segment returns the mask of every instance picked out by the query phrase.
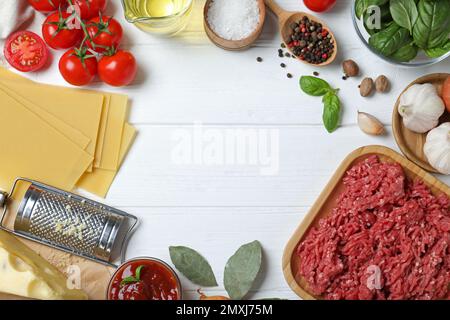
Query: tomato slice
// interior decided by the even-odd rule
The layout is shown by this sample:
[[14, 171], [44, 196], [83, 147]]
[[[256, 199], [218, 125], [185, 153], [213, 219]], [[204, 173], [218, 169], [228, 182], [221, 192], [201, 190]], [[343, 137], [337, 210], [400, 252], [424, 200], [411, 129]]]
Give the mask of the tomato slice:
[[9, 64], [19, 71], [25, 72], [36, 71], [42, 68], [46, 63], [48, 59], [48, 51], [46, 45], [40, 36], [30, 31], [19, 31], [9, 36], [4, 47], [4, 55]]

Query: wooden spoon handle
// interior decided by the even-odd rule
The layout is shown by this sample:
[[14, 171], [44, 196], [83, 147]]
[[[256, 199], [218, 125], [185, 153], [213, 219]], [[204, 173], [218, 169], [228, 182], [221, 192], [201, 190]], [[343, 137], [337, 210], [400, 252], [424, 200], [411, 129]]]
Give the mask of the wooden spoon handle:
[[273, 0], [264, 0], [265, 4], [269, 7], [272, 12], [278, 16], [279, 19], [284, 12], [285, 14], [285, 10], [284, 10]]

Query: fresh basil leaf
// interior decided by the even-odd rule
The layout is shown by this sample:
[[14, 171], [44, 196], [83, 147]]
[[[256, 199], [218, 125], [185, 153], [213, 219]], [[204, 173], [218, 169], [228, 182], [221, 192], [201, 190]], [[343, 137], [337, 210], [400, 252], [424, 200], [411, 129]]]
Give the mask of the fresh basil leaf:
[[130, 277], [127, 277], [123, 279], [122, 280], [120, 284], [120, 286], [124, 286], [124, 285], [132, 283], [139, 282], [140, 280], [133, 276], [128, 276]]
[[441, 47], [439, 47], [430, 49], [426, 49], [425, 52], [429, 58], [437, 58], [442, 56], [450, 52], [450, 40], [449, 40]]
[[323, 98], [324, 107], [323, 114], [323, 122], [325, 127], [329, 133], [331, 133], [336, 130], [339, 124], [341, 109], [341, 105], [340, 101], [338, 97], [335, 93], [329, 92]]
[[412, 42], [397, 50], [392, 56], [391, 54], [391, 58], [397, 61], [404, 62], [408, 62], [412, 60], [417, 56], [419, 49], [415, 44], [416, 43]]
[[261, 245], [257, 240], [240, 247], [236, 252], [228, 261], [225, 267], [224, 276], [224, 286], [231, 299], [239, 300], [245, 297], [252, 287], [255, 280], [261, 268], [262, 260], [262, 249]]
[[411, 0], [390, 0], [390, 12], [395, 22], [402, 27], [408, 29], [412, 35], [413, 28], [418, 18], [418, 10], [415, 2]]
[[369, 39], [369, 45], [384, 56], [389, 56], [404, 46], [412, 41], [408, 30], [400, 26], [393, 21], [387, 28], [373, 35]]
[[198, 252], [190, 248], [182, 246], [173, 246], [169, 248], [169, 250], [171, 259], [176, 268], [187, 278], [192, 282], [198, 285], [209, 287], [218, 286], [217, 282], [211, 267], [207, 260], [201, 256]]
[[302, 76], [300, 79], [300, 86], [303, 91], [307, 94], [313, 96], [322, 96], [324, 95], [331, 90], [332, 90], [329, 84], [324, 80], [316, 77], [310, 76]]
[[388, 3], [390, 1], [388, 0], [359, 0], [355, 1], [355, 12], [358, 19], [362, 19], [360, 18], [367, 13], [368, 8], [372, 6], [376, 6], [380, 7]]
[[369, 7], [366, 11], [363, 16], [364, 26], [367, 32], [372, 35], [386, 28], [389, 24], [389, 23], [393, 21], [390, 11], [389, 4], [385, 4], [380, 7], [380, 16], [376, 15], [372, 11], [373, 6]]
[[135, 273], [136, 273], [136, 279], [140, 281], [141, 279], [141, 272], [144, 267], [146, 266], [142, 265], [139, 265], [141, 266], [138, 266]]
[[359, 20], [365, 13], [367, 8], [366, 5], [366, 0], [356, 0], [355, 3], [355, 10], [356, 16]]
[[419, 15], [416, 23], [413, 29], [413, 37], [416, 44], [423, 49], [429, 49], [443, 46], [449, 37], [450, 29], [450, 0], [420, 0], [418, 4], [418, 11]]

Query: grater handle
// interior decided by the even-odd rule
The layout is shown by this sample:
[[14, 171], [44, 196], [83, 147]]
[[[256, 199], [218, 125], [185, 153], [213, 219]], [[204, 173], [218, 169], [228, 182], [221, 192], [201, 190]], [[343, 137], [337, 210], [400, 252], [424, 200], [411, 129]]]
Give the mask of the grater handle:
[[9, 194], [6, 192], [0, 192], [0, 207], [4, 207], [3, 208], [0, 219], [0, 229], [11, 233], [14, 233], [14, 231], [5, 227], [4, 227], [3, 223], [7, 213], [8, 207], [8, 202], [13, 194], [16, 188], [18, 183], [22, 181], [24, 182], [33, 183], [33, 181], [29, 179], [18, 177], [20, 178], [16, 178], [10, 191]]
[[133, 221], [128, 230], [122, 243], [120, 250], [120, 263], [123, 264], [126, 260], [126, 248], [128, 247], [128, 243], [132, 235], [135, 231], [137, 227], [138, 223], [138, 221], [137, 217], [128, 214], [127, 218], [132, 221]]

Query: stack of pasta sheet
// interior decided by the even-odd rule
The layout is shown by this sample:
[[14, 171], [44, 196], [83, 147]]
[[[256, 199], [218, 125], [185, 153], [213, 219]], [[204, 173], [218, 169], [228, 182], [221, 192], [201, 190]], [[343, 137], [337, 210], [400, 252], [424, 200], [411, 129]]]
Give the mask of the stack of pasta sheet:
[[136, 129], [126, 122], [128, 115], [128, 98], [124, 95], [84, 90], [41, 84], [20, 76], [0, 67], [0, 189], [9, 190], [17, 177], [26, 177], [69, 191], [75, 188], [80, 188], [99, 196], [105, 197], [136, 135]]

